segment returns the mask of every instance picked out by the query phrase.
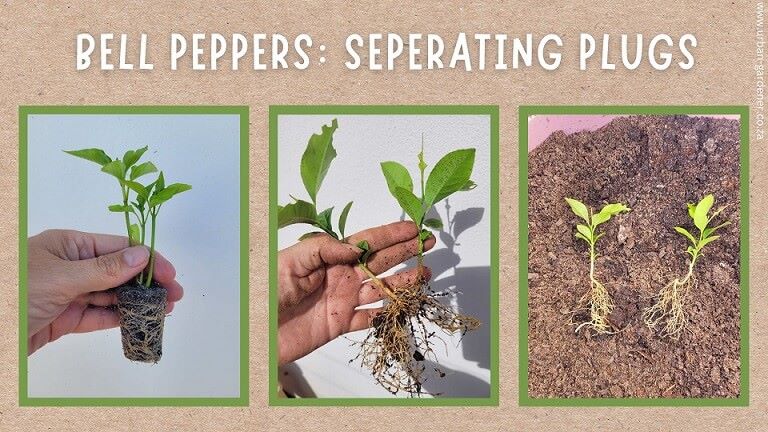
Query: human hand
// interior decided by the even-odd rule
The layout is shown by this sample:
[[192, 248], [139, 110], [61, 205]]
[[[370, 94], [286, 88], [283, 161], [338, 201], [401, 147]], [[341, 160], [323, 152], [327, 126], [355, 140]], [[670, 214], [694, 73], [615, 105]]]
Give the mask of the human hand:
[[[349, 236], [346, 243], [337, 240], [326, 234], [318, 234], [278, 252], [278, 361], [280, 365], [299, 359], [342, 334], [370, 327], [370, 320], [381, 308], [354, 310], [358, 306], [370, 304], [383, 299], [385, 295], [375, 284], [365, 281], [369, 278], [357, 264], [361, 250], [354, 245], [363, 240], [368, 242], [372, 252], [366, 265], [374, 275], [378, 275], [418, 254], [418, 229], [413, 222], [398, 222], [362, 231]], [[423, 268], [421, 272], [416, 268], [381, 279], [387, 287], [408, 286], [421, 278], [426, 281], [432, 276], [429, 268]], [[435, 244], [435, 237], [430, 237], [424, 243], [424, 251], [430, 250]]]
[[[117, 301], [115, 293], [108, 289], [120, 286], [141, 272], [149, 261], [149, 249], [144, 246], [129, 247], [127, 237], [87, 233], [69, 230], [48, 230], [28, 239], [28, 356], [49, 342], [54, 341], [66, 334], [90, 332], [120, 326], [117, 311], [112, 307]], [[182, 286], [175, 279], [175, 268], [158, 253], [156, 257], [153, 278], [167, 290], [167, 313], [172, 310], [175, 302], [180, 300], [183, 294]]]

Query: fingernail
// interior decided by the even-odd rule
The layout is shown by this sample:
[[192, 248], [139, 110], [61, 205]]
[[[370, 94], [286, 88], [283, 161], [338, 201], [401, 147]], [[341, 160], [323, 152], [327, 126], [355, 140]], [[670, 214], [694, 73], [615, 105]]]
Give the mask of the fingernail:
[[126, 249], [123, 253], [123, 260], [126, 265], [130, 267], [135, 267], [143, 263], [147, 260], [149, 256], [149, 252], [146, 247], [140, 246], [136, 246]]

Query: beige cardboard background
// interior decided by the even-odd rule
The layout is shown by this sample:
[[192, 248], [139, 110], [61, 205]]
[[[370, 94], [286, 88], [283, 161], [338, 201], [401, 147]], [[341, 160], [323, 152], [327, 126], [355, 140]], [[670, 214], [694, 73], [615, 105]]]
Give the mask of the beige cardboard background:
[[[452, 6], [430, 1], [406, 2], [377, 1], [348, 8], [340, 0], [302, 5], [267, 2], [166, 2], [161, 6], [122, 6], [82, 1], [26, 6], [26, 2], [4, 1], [0, 7], [0, 201], [4, 210], [0, 226], [0, 365], [0, 430], [398, 430], [414, 428], [425, 431], [493, 429], [537, 430], [582, 429], [607, 430], [764, 429], [768, 399], [765, 312], [768, 300], [759, 282], [766, 278], [766, 198], [766, 152], [762, 142], [751, 142], [751, 167], [751, 407], [734, 409], [524, 408], [517, 407], [517, 130], [517, 106], [521, 104], [749, 104], [753, 102], [754, 2], [644, 1], [607, 1], [573, 8], [566, 2], [475, 2]], [[267, 113], [269, 104], [333, 104], [498, 104], [500, 108], [501, 190], [501, 284], [500, 359], [501, 402], [499, 408], [267, 408], [267, 222]], [[251, 205], [250, 408], [21, 408], [17, 407], [18, 137], [17, 107], [22, 104], [240, 104], [251, 106]], [[344, 68], [343, 40], [350, 32], [435, 32], [449, 39], [457, 32], [501, 32], [516, 36], [557, 32], [566, 42], [565, 60], [559, 70], [488, 71], [467, 73], [462, 71], [387, 72], [349, 71]], [[193, 71], [186, 69], [170, 73], [167, 60], [167, 40], [171, 31], [185, 32], [310, 33], [316, 42], [328, 45], [326, 65], [317, 65], [317, 52], [308, 71]], [[637, 71], [579, 71], [575, 56], [579, 32], [695, 34], [699, 39], [694, 70], [651, 71], [647, 64]], [[137, 41], [139, 32], [149, 33], [155, 67], [153, 72], [74, 71], [74, 36], [80, 31], [128, 33]]]

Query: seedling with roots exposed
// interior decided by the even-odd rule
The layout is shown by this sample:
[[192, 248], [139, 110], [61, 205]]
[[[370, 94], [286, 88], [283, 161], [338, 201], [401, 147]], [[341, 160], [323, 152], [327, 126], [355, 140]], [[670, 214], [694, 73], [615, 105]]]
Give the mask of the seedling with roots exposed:
[[710, 210], [714, 203], [714, 195], [708, 194], [696, 205], [688, 203], [688, 213], [700, 235], [695, 236], [685, 228], [677, 226], [673, 229], [691, 242], [685, 252], [689, 255], [690, 259], [686, 276], [676, 278], [661, 289], [657, 296], [657, 302], [644, 311], [643, 320], [650, 329], [657, 330], [661, 337], [667, 337], [678, 340], [687, 326], [685, 307], [691, 289], [696, 287], [696, 278], [694, 272], [695, 265], [699, 257], [703, 255], [702, 249], [708, 244], [718, 239], [720, 235], [713, 235], [717, 230], [730, 224], [729, 220], [714, 227], [707, 227], [727, 206], [722, 206], [709, 215]]
[[588, 244], [590, 260], [590, 290], [580, 299], [578, 310], [589, 310], [589, 320], [577, 325], [576, 332], [584, 327], [592, 329], [596, 334], [604, 334], [611, 333], [615, 330], [608, 318], [613, 309], [613, 302], [610, 294], [604, 285], [595, 276], [595, 263], [597, 256], [596, 243], [604, 234], [597, 231], [599, 225], [608, 221], [612, 217], [621, 213], [630, 211], [630, 208], [620, 203], [606, 204], [599, 213], [594, 214], [580, 201], [570, 198], [565, 198], [574, 214], [583, 219], [587, 224], [577, 224], [575, 236]]
[[[438, 161], [425, 180], [426, 166], [423, 149], [418, 155], [418, 166], [420, 177], [420, 196], [415, 196], [413, 182], [407, 168], [397, 162], [389, 161], [380, 164], [390, 192], [398, 202], [404, 212], [419, 227], [417, 267], [420, 276], [411, 285], [389, 288], [366, 267], [367, 253], [361, 256], [359, 266], [386, 296], [385, 306], [371, 319], [371, 329], [361, 345], [362, 349], [358, 357], [363, 365], [371, 370], [376, 381], [393, 394], [404, 392], [416, 397], [422, 393], [426, 359], [436, 360], [433, 346], [436, 341], [442, 341], [429, 324], [433, 325], [447, 334], [459, 333], [463, 336], [467, 332], [478, 328], [481, 324], [477, 319], [458, 313], [437, 299], [447, 294], [432, 291], [425, 277], [421, 277], [423, 270], [424, 242], [432, 235], [427, 228], [442, 229], [442, 222], [438, 219], [426, 218], [427, 212], [437, 203], [456, 192], [471, 190], [477, 185], [470, 179], [474, 163], [475, 149], [462, 149], [451, 152]], [[364, 251], [368, 251], [368, 244], [364, 241], [358, 244]], [[437, 369], [438, 375], [443, 374]]]
[[[412, 396], [421, 395], [425, 359], [434, 357], [432, 345], [436, 332], [428, 326], [430, 322], [449, 334], [476, 329], [480, 324], [476, 319], [458, 314], [437, 299], [445, 294], [431, 291], [424, 280], [423, 267], [424, 242], [432, 235], [426, 228], [442, 229], [442, 221], [425, 217], [429, 209], [453, 193], [474, 188], [475, 184], [470, 179], [474, 163], [475, 149], [464, 149], [449, 153], [438, 162], [425, 180], [426, 165], [422, 151], [417, 155], [420, 174], [421, 197], [415, 196], [413, 182], [407, 168], [396, 162], [383, 162], [381, 166], [390, 191], [404, 211], [419, 228], [418, 243], [418, 261], [419, 277], [408, 286], [390, 287], [368, 268], [367, 263], [371, 250], [366, 239], [356, 243], [362, 251], [357, 264], [386, 297], [384, 308], [370, 319], [370, 329], [366, 338], [360, 343], [361, 352], [349, 362], [359, 359], [364, 367], [369, 368], [379, 384], [393, 394], [405, 392]], [[333, 207], [317, 212], [317, 194], [333, 159], [337, 154], [333, 144], [333, 134], [339, 125], [334, 119], [330, 125], [324, 125], [320, 134], [312, 134], [301, 160], [301, 176], [310, 201], [292, 197], [293, 202], [278, 208], [278, 229], [294, 224], [308, 224], [320, 230], [303, 235], [300, 239], [323, 232], [340, 241], [346, 241], [344, 234], [346, 222], [352, 202], [345, 206], [338, 219], [338, 231], [334, 229], [332, 221]]]

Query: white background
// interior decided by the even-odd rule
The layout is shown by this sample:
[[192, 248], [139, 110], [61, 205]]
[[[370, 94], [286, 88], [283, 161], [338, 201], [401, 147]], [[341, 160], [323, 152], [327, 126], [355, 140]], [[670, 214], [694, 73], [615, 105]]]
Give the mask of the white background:
[[190, 183], [194, 189], [177, 196], [163, 207], [158, 220], [157, 247], [176, 267], [178, 280], [185, 289], [184, 297], [165, 321], [163, 356], [158, 364], [133, 363], [123, 357], [119, 329], [83, 334], [68, 335], [29, 356], [29, 397], [239, 397], [239, 288], [240, 284], [239, 117], [233, 115], [34, 115], [29, 117], [28, 176], [28, 232], [30, 236], [50, 228], [66, 228], [84, 231], [125, 235], [122, 215], [108, 212], [106, 206], [120, 201], [119, 187], [115, 179], [102, 172], [97, 164], [65, 154], [62, 149], [103, 148], [109, 155], [121, 157], [126, 150], [150, 146], [141, 161], [151, 160], [165, 173], [166, 183]]
[[[410, 170], [415, 186], [418, 182], [417, 157], [424, 133], [427, 174], [441, 156], [453, 150], [472, 147], [477, 149], [472, 179], [479, 185], [473, 191], [456, 193], [449, 198], [451, 219], [460, 212], [453, 232], [460, 234], [454, 241], [448, 232], [439, 232], [437, 246], [426, 255], [425, 264], [433, 269], [433, 286], [438, 291], [452, 291], [457, 294], [442, 299], [484, 323], [479, 330], [467, 334], [464, 338], [443, 336], [447, 350], [437, 350], [440, 366], [447, 374], [444, 379], [432, 378], [425, 384], [425, 391], [449, 397], [488, 397], [490, 393], [490, 341], [489, 337], [490, 303], [490, 116], [406, 115], [312, 116], [302, 115], [280, 115], [278, 121], [278, 203], [283, 204], [290, 202], [289, 194], [309, 201], [299, 173], [300, 160], [310, 135], [320, 132], [322, 124], [330, 125], [332, 119], [337, 117], [339, 126], [334, 135], [334, 143], [338, 156], [333, 161], [318, 195], [318, 208], [334, 207], [334, 227], [337, 223], [339, 212], [347, 202], [354, 201], [347, 223], [346, 235], [368, 228], [400, 220], [404, 216], [388, 189], [378, 163], [389, 160], [399, 161]], [[361, 341], [366, 332], [355, 332], [335, 340], [288, 367], [287, 388], [322, 397], [386, 397], [391, 395], [375, 383], [369, 371], [362, 369], [358, 362], [348, 363], [357, 353], [350, 340]], [[296, 225], [279, 230], [279, 248], [287, 247], [312, 226]], [[448, 215], [445, 202], [440, 202], [435, 209], [447, 227]]]

